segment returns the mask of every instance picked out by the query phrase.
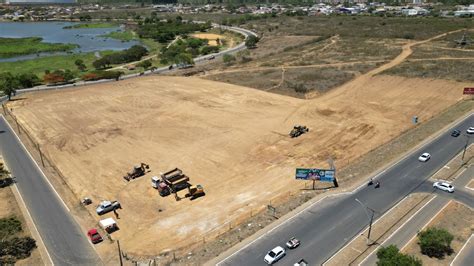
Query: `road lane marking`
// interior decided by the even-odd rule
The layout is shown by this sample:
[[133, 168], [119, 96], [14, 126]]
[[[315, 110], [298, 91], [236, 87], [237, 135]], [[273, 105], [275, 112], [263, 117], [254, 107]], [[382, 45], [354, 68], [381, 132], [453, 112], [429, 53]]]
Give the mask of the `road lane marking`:
[[4, 116], [0, 114], [0, 115], [4, 121], [8, 126], [13, 134], [26, 152], [30, 158], [31, 162], [32, 160], [33, 162], [39, 170], [43, 177], [47, 182], [51, 188], [52, 188], [55, 193], [57, 197], [69, 213], [70, 211], [70, 210], [51, 183], [44, 173], [40, 167], [34, 159], [30, 153], [26, 148], [16, 133], [8, 122], [4, 117]]
[[419, 213], [421, 211], [432, 201], [438, 197], [436, 196], [435, 196], [426, 203], [409, 218], [400, 226], [389, 236], [374, 250], [359, 263], [358, 265], [362, 265], [368, 258], [372, 256], [372, 254], [378, 250], [380, 246], [382, 246], [389, 240], [402, 228], [409, 222], [413, 219], [413, 217]]
[[46, 245], [45, 245], [41, 235], [38, 230], [27, 207], [21, 194], [19, 191], [17, 186], [15, 182], [13, 185], [13, 186], [19, 196], [19, 200], [18, 198], [17, 201], [21, 201], [17, 203], [22, 204], [24, 208], [19, 208], [25, 210], [29, 220], [30, 220], [33, 227], [39, 237], [39, 241], [40, 241], [42, 246], [43, 246], [51, 265], [55, 265], [54, 264], [47, 248]]
[[453, 260], [450, 264], [450, 266], [454, 266], [453, 265], [455, 261], [462, 252], [463, 250], [471, 240], [473, 238], [474, 234], [471, 234], [471, 236], [469, 238], [462, 247], [457, 254]]

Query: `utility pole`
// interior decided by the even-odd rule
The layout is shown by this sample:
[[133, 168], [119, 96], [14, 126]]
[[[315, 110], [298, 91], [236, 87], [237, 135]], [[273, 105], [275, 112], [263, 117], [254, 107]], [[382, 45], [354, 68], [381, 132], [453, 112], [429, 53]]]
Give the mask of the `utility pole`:
[[467, 148], [470, 140], [470, 136], [466, 134], [465, 137], [466, 135], [466, 144], [465, 144], [462, 156], [462, 162], [464, 162], [464, 159]]
[[118, 249], [120, 262], [120, 266], [123, 266], [122, 255], [120, 245], [119, 240], [117, 240]]
[[[367, 237], [367, 244], [368, 246], [372, 245], [370, 238], [372, 226], [374, 216], [375, 212], [376, 211], [370, 208], [364, 204], [358, 199], [356, 197], [355, 201], [357, 201], [364, 209], [369, 220], [369, 229]], [[371, 213], [370, 215], [369, 211], [370, 209]]]

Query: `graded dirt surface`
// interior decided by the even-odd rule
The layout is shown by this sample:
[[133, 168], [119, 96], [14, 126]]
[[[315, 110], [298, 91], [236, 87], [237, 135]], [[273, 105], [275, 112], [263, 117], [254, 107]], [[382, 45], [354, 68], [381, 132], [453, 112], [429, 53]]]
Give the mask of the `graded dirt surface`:
[[215, 34], [209, 33], [197, 33], [190, 35], [196, 38], [202, 39], [206, 39], [210, 42], [207, 43], [211, 46], [218, 46], [217, 39], [223, 40], [227, 38], [226, 37], [222, 35]]
[[[168, 77], [147, 77], [91, 86], [84, 88], [26, 94], [23, 100], [10, 102], [9, 106], [65, 176], [66, 180], [78, 197], [91, 197], [95, 203], [105, 199], [119, 200], [123, 205], [118, 223], [121, 230], [112, 234], [113, 239], [120, 239], [123, 250], [132, 255], [156, 255], [164, 250], [177, 248], [208, 237], [227, 221], [237, 219], [251, 210], [265, 206], [274, 197], [281, 193], [302, 188], [304, 183], [294, 180], [294, 167], [325, 167], [328, 156], [335, 158], [337, 167], [373, 149], [411, 127], [411, 117], [416, 114], [422, 122], [461, 99], [462, 88], [468, 84], [436, 80], [411, 79], [389, 76], [359, 78], [314, 100], [302, 100], [238, 86], [196, 78]], [[206, 196], [192, 201], [185, 199], [176, 202], [172, 196], [163, 198], [151, 187], [150, 177], [166, 171], [178, 166], [191, 178], [190, 183], [204, 185]], [[150, 164], [152, 173], [128, 183], [121, 177], [140, 161]], [[289, 138], [287, 134], [294, 124], [304, 124], [310, 128], [310, 132], [296, 139]], [[94, 205], [88, 209], [99, 220], [94, 213]], [[178, 194], [184, 196], [185, 190]]]

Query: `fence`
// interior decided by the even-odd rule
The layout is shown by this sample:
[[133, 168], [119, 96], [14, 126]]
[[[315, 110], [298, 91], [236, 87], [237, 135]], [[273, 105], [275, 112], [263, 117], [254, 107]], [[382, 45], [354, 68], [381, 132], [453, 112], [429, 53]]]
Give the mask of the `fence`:
[[[35, 140], [28, 131], [25, 127], [18, 122], [18, 118], [13, 114], [13, 110], [8, 108], [3, 102], [2, 104], [2, 108], [5, 115], [6, 119], [11, 118], [14, 123], [13, 129], [18, 133], [19, 137], [26, 136], [26, 138], [37, 153], [42, 166], [45, 169], [51, 169], [54, 174], [56, 174], [67, 187], [70, 192], [76, 197], [74, 198], [79, 198], [72, 189], [66, 181], [65, 177], [56, 165], [55, 165], [53, 160], [46, 154], [42, 151], [39, 143], [35, 141]], [[31, 154], [32, 156], [35, 154]]]

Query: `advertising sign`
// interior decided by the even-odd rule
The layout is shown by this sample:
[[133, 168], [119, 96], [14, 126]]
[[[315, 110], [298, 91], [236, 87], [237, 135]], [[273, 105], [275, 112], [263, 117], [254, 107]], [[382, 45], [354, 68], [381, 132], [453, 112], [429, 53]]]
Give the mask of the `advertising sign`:
[[314, 180], [326, 182], [334, 182], [335, 170], [320, 169], [314, 168], [297, 168], [296, 171], [296, 179], [307, 180]]
[[463, 94], [466, 95], [474, 95], [474, 87], [468, 87], [464, 88]]

